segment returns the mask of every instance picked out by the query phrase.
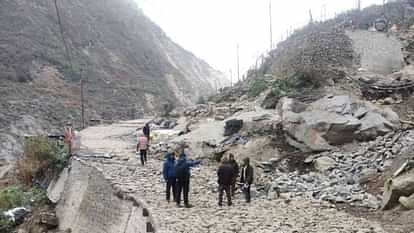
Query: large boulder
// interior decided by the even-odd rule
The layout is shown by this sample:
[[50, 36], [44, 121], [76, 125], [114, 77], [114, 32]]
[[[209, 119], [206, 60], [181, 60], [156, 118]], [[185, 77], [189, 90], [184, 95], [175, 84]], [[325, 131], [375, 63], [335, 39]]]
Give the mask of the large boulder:
[[363, 140], [371, 140], [399, 128], [399, 119], [397, 114], [390, 109], [382, 109], [367, 102], [353, 100], [348, 96], [335, 96], [329, 95], [308, 105], [301, 103], [289, 98], [283, 98], [280, 100], [276, 110], [280, 115], [288, 143], [301, 150], [307, 152], [318, 152], [332, 149], [332, 146], [339, 145], [351, 142], [356, 139]]
[[234, 134], [239, 132], [242, 129], [243, 125], [243, 120], [233, 119], [232, 119], [225, 122], [225, 127], [224, 136], [230, 136]]
[[404, 174], [387, 180], [384, 186], [384, 188], [382, 210], [387, 210], [392, 208], [398, 205], [400, 196], [406, 196], [404, 197], [411, 196], [414, 192], [414, 169], [410, 170], [412, 171], [407, 172]]

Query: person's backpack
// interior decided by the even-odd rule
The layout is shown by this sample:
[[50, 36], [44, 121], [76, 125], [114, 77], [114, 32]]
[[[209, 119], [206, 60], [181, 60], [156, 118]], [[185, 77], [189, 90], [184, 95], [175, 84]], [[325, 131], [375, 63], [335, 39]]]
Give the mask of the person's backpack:
[[177, 163], [174, 168], [175, 170], [175, 176], [178, 178], [185, 177], [187, 174], [187, 170], [186, 163]]

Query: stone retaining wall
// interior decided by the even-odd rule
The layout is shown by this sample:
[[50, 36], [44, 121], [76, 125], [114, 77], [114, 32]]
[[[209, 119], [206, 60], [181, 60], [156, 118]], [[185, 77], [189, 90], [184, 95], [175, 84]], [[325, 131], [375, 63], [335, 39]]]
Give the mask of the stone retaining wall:
[[155, 232], [155, 228], [149, 212], [142, 202], [121, 192], [114, 189], [110, 183], [104, 177], [101, 171], [79, 160], [74, 159], [71, 163], [68, 176], [64, 182], [63, 191], [57, 206], [57, 212], [60, 222], [60, 229], [65, 230], [70, 228], [72, 233], [136, 233]]

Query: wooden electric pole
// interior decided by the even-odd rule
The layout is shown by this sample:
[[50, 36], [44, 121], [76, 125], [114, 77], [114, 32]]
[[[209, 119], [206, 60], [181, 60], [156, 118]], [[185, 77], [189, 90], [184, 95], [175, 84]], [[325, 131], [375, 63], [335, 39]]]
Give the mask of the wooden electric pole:
[[273, 48], [273, 28], [272, 24], [273, 26], [272, 19], [272, 9], [271, 0], [269, 0], [269, 12], [270, 28], [270, 50], [274, 49]]
[[230, 69], [230, 85], [231, 89], [233, 85], [232, 74], [232, 69]]
[[85, 115], [84, 98], [84, 81], [82, 75], [82, 69], [80, 69], [80, 76], [81, 92], [81, 117], [82, 129], [85, 129]]
[[239, 52], [239, 44], [237, 44], [237, 79], [239, 83], [240, 81], [240, 67]]

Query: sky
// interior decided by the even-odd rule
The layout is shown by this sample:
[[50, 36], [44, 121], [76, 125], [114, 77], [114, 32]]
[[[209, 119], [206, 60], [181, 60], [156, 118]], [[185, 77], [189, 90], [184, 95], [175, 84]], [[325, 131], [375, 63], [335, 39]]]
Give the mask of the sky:
[[[285, 1], [279, 0], [135, 0], [146, 15], [161, 27], [172, 40], [193, 53], [198, 57], [205, 60], [214, 68], [229, 76], [232, 69], [233, 80], [237, 80], [237, 45], [239, 45], [240, 69], [240, 78], [255, 62], [257, 57], [270, 49], [270, 18], [269, 1], [271, 1], [273, 40], [274, 44], [286, 37], [286, 31], [306, 25], [309, 21], [309, 10], [311, 10], [314, 20], [319, 20], [323, 18], [332, 18], [337, 13], [356, 8], [358, 0], [289, 0]], [[361, 0], [362, 8], [373, 4], [382, 4], [383, 0]]]

